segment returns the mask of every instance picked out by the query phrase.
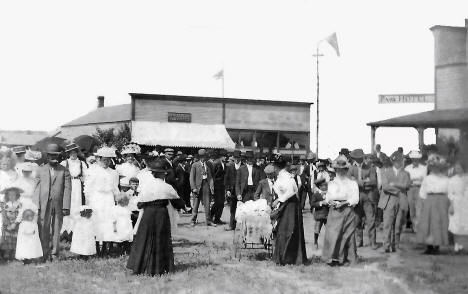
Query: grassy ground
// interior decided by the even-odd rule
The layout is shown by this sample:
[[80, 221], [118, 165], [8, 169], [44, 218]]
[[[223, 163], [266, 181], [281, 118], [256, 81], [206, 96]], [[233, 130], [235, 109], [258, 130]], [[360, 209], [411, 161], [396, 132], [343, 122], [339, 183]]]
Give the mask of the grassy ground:
[[404, 247], [399, 253], [388, 255], [365, 248], [358, 250], [362, 260], [357, 266], [331, 268], [320, 262], [320, 252], [312, 249], [311, 240], [314, 220], [307, 213], [304, 219], [308, 254], [311, 264], [304, 266], [275, 266], [261, 250], [242, 255], [242, 260], [234, 258], [232, 252], [232, 233], [223, 231], [222, 228], [208, 228], [200, 225], [194, 228], [189, 227], [187, 217], [181, 217], [182, 225], [174, 237], [174, 246], [176, 265], [176, 272], [162, 277], [136, 277], [125, 269], [126, 257], [110, 259], [92, 259], [88, 261], [64, 260], [47, 263], [43, 267], [25, 266], [18, 262], [0, 266], [0, 293], [111, 293], [309, 293], [468, 293], [468, 256], [456, 256], [448, 253], [438, 257], [429, 257], [421, 255], [421, 249], [414, 249], [411, 244], [412, 234], [404, 234]]

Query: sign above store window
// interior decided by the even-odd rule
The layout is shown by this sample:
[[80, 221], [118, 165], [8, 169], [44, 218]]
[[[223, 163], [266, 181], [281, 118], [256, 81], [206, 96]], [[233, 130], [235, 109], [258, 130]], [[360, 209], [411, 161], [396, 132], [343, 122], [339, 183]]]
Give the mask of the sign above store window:
[[392, 95], [379, 95], [379, 104], [383, 104], [404, 103], [434, 103], [435, 99], [435, 95], [433, 94], [394, 94]]
[[191, 117], [191, 113], [184, 113], [168, 112], [168, 122], [182, 122], [189, 123], [192, 121]]

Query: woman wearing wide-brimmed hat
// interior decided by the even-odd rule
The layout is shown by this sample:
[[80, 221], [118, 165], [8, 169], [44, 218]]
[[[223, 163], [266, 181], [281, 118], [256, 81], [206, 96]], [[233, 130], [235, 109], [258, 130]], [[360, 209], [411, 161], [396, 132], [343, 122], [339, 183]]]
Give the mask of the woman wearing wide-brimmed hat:
[[174, 271], [174, 258], [172, 242], [171, 221], [170, 215], [168, 210], [169, 202], [175, 209], [183, 209], [185, 205], [173, 187], [165, 182], [165, 177], [167, 172], [165, 159], [156, 159], [148, 163], [148, 170], [153, 177], [141, 190], [138, 208], [143, 210], [139, 217], [136, 227], [137, 228], [127, 266], [135, 274], [143, 274], [152, 276], [159, 275]]
[[356, 247], [354, 236], [356, 227], [354, 207], [359, 203], [359, 191], [358, 184], [353, 180], [348, 177], [348, 171], [351, 166], [345, 155], [340, 155], [333, 163], [332, 167], [336, 170], [336, 178], [329, 183], [328, 189], [325, 200], [329, 205], [330, 209], [327, 219], [327, 226], [322, 255], [330, 266], [342, 265], [350, 261], [354, 262], [357, 260]]
[[427, 248], [424, 254], [439, 254], [439, 246], [448, 245], [449, 243], [448, 233], [449, 219], [448, 214], [450, 202], [448, 198], [449, 179], [446, 173], [448, 166], [446, 159], [442, 156], [437, 154], [431, 154], [428, 158], [427, 165], [431, 173], [422, 181], [420, 191], [420, 197], [422, 201], [422, 207], [421, 216], [418, 222], [417, 235], [418, 242], [426, 244]]
[[96, 156], [99, 157], [99, 166], [91, 170], [88, 174], [85, 182], [84, 191], [86, 198], [86, 204], [90, 206], [93, 211], [93, 217], [95, 225], [96, 240], [99, 244], [98, 250], [99, 248], [98, 254], [103, 255], [107, 254], [111, 246], [110, 242], [114, 242], [115, 237], [114, 236], [113, 221], [111, 216], [113, 208], [115, 204], [115, 198], [120, 192], [118, 188], [119, 182], [119, 177], [117, 172], [109, 167], [112, 159], [116, 157], [115, 149], [110, 147], [102, 147], [97, 151]]

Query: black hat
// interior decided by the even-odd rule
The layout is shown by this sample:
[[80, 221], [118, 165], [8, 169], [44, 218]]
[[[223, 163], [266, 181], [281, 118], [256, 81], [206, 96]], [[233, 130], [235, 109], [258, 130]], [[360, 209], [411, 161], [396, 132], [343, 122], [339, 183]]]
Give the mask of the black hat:
[[61, 154], [61, 151], [59, 145], [55, 144], [49, 144], [48, 146], [47, 144], [46, 153], [48, 154], [52, 154], [57, 155]]
[[350, 153], [349, 149], [345, 148], [341, 148], [341, 149], [339, 153], [339, 154], [344, 155], [349, 155]]
[[65, 147], [65, 152], [70, 152], [74, 150], [79, 150], [79, 146], [77, 144], [73, 143], [70, 144]]
[[245, 158], [247, 159], [251, 159], [255, 156], [254, 155], [253, 151], [252, 151], [249, 150], [245, 152]]
[[235, 157], [241, 157], [241, 155], [242, 155], [240, 150], [234, 150], [233, 155]]
[[150, 161], [147, 165], [148, 170], [155, 172], [159, 172], [164, 173], [167, 171], [166, 168], [166, 163], [165, 161], [156, 159], [157, 160]]

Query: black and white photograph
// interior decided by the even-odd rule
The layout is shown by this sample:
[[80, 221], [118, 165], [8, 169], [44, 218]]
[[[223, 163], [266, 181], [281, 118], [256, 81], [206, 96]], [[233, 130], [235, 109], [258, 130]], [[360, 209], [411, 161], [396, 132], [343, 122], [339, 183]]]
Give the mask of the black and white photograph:
[[468, 293], [468, 2], [464, 0], [356, 0], [352, 1], [286, 0], [93, 0], [72, 1], [54, 0], [3, 0], [0, 9], [0, 294], [111, 293], [252, 294], [342, 293], [423, 294]]

